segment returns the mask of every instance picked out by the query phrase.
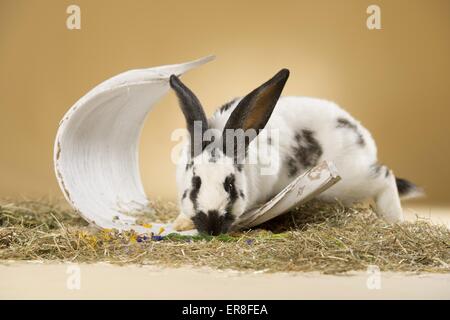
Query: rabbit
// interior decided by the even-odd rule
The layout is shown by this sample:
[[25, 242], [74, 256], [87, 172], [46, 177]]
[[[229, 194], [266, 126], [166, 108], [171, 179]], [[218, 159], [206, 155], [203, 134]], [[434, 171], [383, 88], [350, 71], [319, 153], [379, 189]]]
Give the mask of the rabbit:
[[[407, 180], [395, 177], [388, 167], [378, 162], [376, 145], [369, 131], [365, 128], [347, 112], [332, 102], [315, 98], [291, 96], [279, 97], [289, 76], [289, 70], [283, 69], [269, 80], [242, 98], [234, 99], [220, 107], [208, 121], [198, 98], [184, 85], [176, 75], [171, 76], [169, 82], [176, 95], [185, 118], [190, 138], [185, 140], [176, 169], [176, 175], [180, 212], [173, 225], [175, 230], [187, 230], [196, 228], [200, 233], [217, 235], [231, 231], [238, 218], [246, 211], [264, 203], [278, 193], [299, 175], [324, 159], [334, 162], [342, 180], [316, 197], [325, 201], [340, 201], [345, 204], [370, 199], [375, 201], [377, 214], [389, 223], [398, 223], [404, 221], [400, 197], [414, 197], [422, 194], [422, 190]], [[253, 131], [252, 135], [238, 141], [228, 133], [235, 131], [244, 132]], [[263, 174], [262, 170], [269, 161], [273, 171], [269, 174]], [[268, 155], [260, 155], [257, 149], [269, 149]], [[276, 140], [271, 132], [279, 133]], [[252, 162], [246, 160], [251, 158], [256, 160]]]

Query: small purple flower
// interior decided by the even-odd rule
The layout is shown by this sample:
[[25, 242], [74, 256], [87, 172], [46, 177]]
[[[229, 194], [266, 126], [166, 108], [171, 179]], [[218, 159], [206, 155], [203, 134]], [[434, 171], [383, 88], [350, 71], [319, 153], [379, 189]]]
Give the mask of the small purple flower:
[[163, 236], [157, 235], [153, 235], [152, 238], [153, 241], [159, 241], [163, 240]]
[[149, 239], [146, 235], [140, 235], [142, 236], [138, 236], [136, 240], [138, 241], [136, 242], [141, 242], [145, 241]]
[[252, 245], [254, 242], [254, 240], [252, 239], [247, 239], [246, 242], [248, 245]]

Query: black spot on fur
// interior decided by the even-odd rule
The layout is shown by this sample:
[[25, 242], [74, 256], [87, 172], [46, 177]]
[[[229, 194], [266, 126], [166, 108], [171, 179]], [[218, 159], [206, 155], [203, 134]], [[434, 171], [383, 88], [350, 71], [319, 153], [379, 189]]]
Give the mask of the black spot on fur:
[[382, 173], [384, 169], [384, 175], [386, 178], [390, 175], [390, 171], [388, 167], [384, 165], [377, 162], [371, 165], [371, 171], [374, 178], [379, 177]]
[[234, 163], [235, 168], [239, 171], [237, 172], [242, 172], [243, 166], [244, 165], [240, 164]]
[[361, 132], [358, 129], [357, 125], [344, 118], [338, 118], [337, 121], [337, 128], [346, 128], [354, 131], [357, 136], [357, 141], [358, 145], [363, 146], [365, 145], [365, 141], [363, 136]]
[[[301, 153], [301, 157], [302, 163], [305, 167], [310, 167], [316, 165], [320, 156], [322, 155], [322, 149], [318, 141], [314, 138], [313, 133], [312, 131], [308, 130], [303, 130], [302, 133], [303, 133], [303, 137], [306, 141], [306, 146], [302, 149], [306, 152]], [[300, 140], [296, 141], [300, 142]]]
[[230, 101], [221, 106], [219, 109], [221, 113], [226, 112], [233, 104], [236, 100], [237, 99], [234, 99]]
[[193, 222], [196, 228], [199, 232], [206, 232], [208, 224], [208, 216], [202, 211], [198, 211], [191, 219]]
[[293, 177], [299, 173], [301, 169], [305, 170], [314, 166], [317, 164], [323, 152], [321, 146], [315, 138], [314, 133], [310, 130], [305, 129], [295, 135], [295, 144], [292, 148], [292, 152], [290, 156], [286, 159], [286, 164], [288, 168], [288, 173], [289, 177]]
[[383, 166], [384, 165], [382, 165], [378, 163], [375, 163], [371, 165], [371, 170], [373, 174], [375, 177], [378, 176]]
[[387, 178], [389, 177], [391, 172], [389, 168], [386, 166], [382, 164], [378, 163], [375, 163], [371, 165], [371, 171], [374, 178], [379, 177], [382, 173], [384, 169], [384, 177]]
[[217, 210], [210, 210], [207, 215], [202, 211], [197, 212], [195, 216], [191, 219], [199, 233], [204, 233], [215, 236], [227, 232], [230, 228], [235, 219], [233, 215], [228, 212], [221, 216]]
[[239, 190], [239, 196], [243, 199], [245, 199], [245, 195], [242, 190]]
[[184, 200], [187, 196], [188, 190], [185, 190], [182, 195], [182, 200]]
[[270, 137], [268, 137], [267, 142], [270, 146], [272, 143], [272, 138]]
[[385, 176], [386, 178], [389, 177], [390, 173], [390, 171], [388, 167], [385, 167]]
[[220, 154], [217, 149], [218, 148], [213, 148], [212, 150], [211, 148], [209, 162], [214, 163], [216, 163], [220, 156]]
[[192, 169], [193, 163], [193, 161], [189, 161], [186, 165], [185, 170], [188, 171], [191, 167]]
[[299, 168], [296, 159], [292, 157], [289, 157], [286, 162], [288, 169], [288, 176], [291, 177], [296, 176], [299, 170]]
[[195, 176], [195, 174], [192, 178], [192, 188], [190, 192], [190, 199], [192, 202], [195, 210], [197, 207], [197, 202], [198, 194], [200, 190], [201, 184], [201, 179], [199, 176]]

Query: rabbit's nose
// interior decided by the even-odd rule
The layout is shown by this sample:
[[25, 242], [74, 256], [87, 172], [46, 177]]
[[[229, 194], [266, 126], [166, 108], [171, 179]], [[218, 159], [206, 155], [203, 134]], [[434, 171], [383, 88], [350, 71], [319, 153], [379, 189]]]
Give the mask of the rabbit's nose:
[[220, 215], [217, 210], [209, 210], [206, 215], [202, 210], [196, 214], [192, 219], [199, 233], [204, 233], [215, 236], [228, 232], [231, 226], [231, 225], [224, 215]]

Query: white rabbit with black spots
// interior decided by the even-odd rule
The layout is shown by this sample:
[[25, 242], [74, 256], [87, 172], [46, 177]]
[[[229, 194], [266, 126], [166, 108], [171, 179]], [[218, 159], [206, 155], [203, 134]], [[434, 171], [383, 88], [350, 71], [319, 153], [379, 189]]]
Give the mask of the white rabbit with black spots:
[[[300, 174], [323, 160], [331, 160], [336, 166], [342, 180], [321, 194], [318, 198], [328, 201], [339, 200], [346, 204], [367, 199], [375, 200], [377, 213], [389, 223], [403, 222], [403, 215], [399, 196], [416, 196], [421, 190], [408, 181], [394, 176], [391, 170], [378, 162], [376, 145], [369, 131], [348, 113], [332, 102], [320, 99], [301, 97], [279, 97], [290, 74], [287, 69], [283, 69], [272, 78], [241, 99], [235, 99], [218, 109], [208, 121], [198, 98], [175, 76], [171, 76], [170, 83], [176, 94], [185, 117], [190, 139], [186, 142], [177, 165], [177, 184], [181, 212], [173, 224], [176, 230], [185, 230], [195, 228], [200, 232], [215, 235], [231, 230], [236, 219], [246, 211], [265, 202], [278, 193]], [[267, 163], [271, 168], [267, 174]]]

